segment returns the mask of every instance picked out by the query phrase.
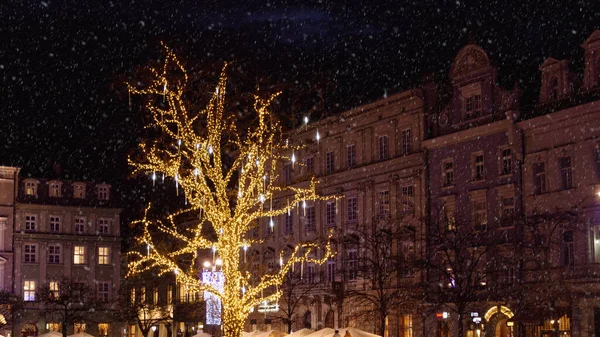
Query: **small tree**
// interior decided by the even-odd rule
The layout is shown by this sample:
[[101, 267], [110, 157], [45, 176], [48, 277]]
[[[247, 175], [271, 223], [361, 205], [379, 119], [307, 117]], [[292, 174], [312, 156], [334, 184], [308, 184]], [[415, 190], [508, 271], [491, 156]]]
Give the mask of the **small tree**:
[[4, 319], [0, 319], [0, 329], [2, 329], [9, 325], [11, 325], [15, 318], [22, 308], [22, 299], [15, 295], [11, 292], [4, 290], [0, 290], [0, 315], [2, 315]]
[[115, 312], [115, 320], [124, 321], [136, 324], [139, 328], [143, 336], [147, 337], [152, 327], [164, 322], [172, 320], [172, 318], [167, 306], [165, 303], [155, 303], [154, 301], [150, 301], [144, 296], [131, 296], [130, 287], [121, 287], [117, 301], [117, 309]]
[[374, 228], [360, 228], [346, 240], [346, 245], [355, 245], [360, 251], [355, 269], [351, 270], [346, 267], [346, 274], [351, 273], [362, 283], [363, 287], [347, 287], [345, 291], [345, 298], [351, 301], [352, 305], [358, 309], [357, 316], [364, 316], [374, 318], [378, 323], [378, 334], [384, 336], [386, 332], [386, 322], [389, 315], [395, 312], [398, 307], [413, 302], [420, 292], [413, 282], [409, 281], [405, 284], [403, 282], [407, 277], [411, 277], [415, 271], [414, 248], [415, 232], [409, 227], [388, 221], [384, 221]]
[[60, 322], [63, 336], [67, 336], [68, 329], [76, 323], [80, 323], [85, 321], [86, 314], [100, 306], [96, 298], [95, 290], [86, 284], [78, 281], [67, 278], [63, 278], [56, 283], [49, 282], [42, 285], [37, 292], [36, 297], [43, 307], [43, 314], [46, 320]]

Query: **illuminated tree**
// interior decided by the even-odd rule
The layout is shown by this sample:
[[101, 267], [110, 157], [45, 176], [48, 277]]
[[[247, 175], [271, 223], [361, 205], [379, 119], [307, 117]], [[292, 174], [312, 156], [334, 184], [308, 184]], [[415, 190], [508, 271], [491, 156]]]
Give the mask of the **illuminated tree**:
[[[289, 257], [280, 255], [279, 268], [273, 272], [263, 274], [258, 282], [251, 282], [251, 274], [243, 268], [242, 256], [246, 249], [261, 240], [249, 239], [248, 232], [262, 220], [274, 226], [274, 218], [289, 212], [307, 200], [326, 200], [317, 194], [317, 182], [314, 178], [303, 186], [284, 186], [279, 184], [278, 174], [284, 164], [296, 162], [294, 152], [298, 147], [290, 144], [284, 139], [280, 125], [268, 108], [278, 94], [263, 99], [256, 94], [254, 103], [255, 121], [247, 127], [240, 128], [235, 114], [225, 112], [226, 64], [205, 109], [192, 112], [185, 100], [189, 95], [186, 85], [188, 77], [183, 65], [167, 47], [163, 69], [150, 69], [154, 80], [146, 87], [128, 86], [131, 94], [145, 95], [148, 99], [146, 107], [152, 117], [149, 127], [160, 132], [162, 136], [139, 144], [139, 155], [128, 159], [135, 172], [150, 175], [153, 180], [165, 176], [172, 179], [178, 194], [182, 193], [187, 206], [163, 219], [152, 219], [148, 207], [143, 219], [135, 223], [142, 227], [142, 232], [136, 239], [142, 250], [132, 253], [133, 261], [128, 264], [128, 277], [154, 269], [161, 275], [172, 272], [176, 275], [176, 280], [192, 292], [208, 291], [217, 295], [222, 302], [223, 329], [225, 336], [240, 337], [244, 323], [252, 308], [265, 301], [276, 301], [282, 292], [279, 288], [289, 270], [297, 263], [324, 263], [332, 254], [328, 243], [320, 257], [315, 254], [320, 245], [315, 242], [298, 245]], [[203, 284], [198, 280], [201, 273], [200, 261], [205, 251], [213, 251], [213, 257], [218, 257], [225, 280], [224, 288], [221, 292], [209, 284]], [[193, 226], [178, 226], [177, 217], [186, 214], [194, 214], [199, 219]], [[163, 241], [166, 235], [173, 245], [155, 245], [155, 240]], [[285, 201], [273, 203], [275, 195]], [[206, 236], [208, 226], [215, 236]]]

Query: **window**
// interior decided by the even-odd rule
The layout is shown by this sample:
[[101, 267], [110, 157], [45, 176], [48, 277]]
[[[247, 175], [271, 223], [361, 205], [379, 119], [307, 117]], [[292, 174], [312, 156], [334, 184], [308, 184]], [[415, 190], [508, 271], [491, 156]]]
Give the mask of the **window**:
[[108, 323], [99, 323], [98, 326], [98, 337], [108, 337], [109, 325]]
[[23, 291], [24, 301], [35, 301], [36, 283], [35, 281], [29, 281], [25, 280], [23, 286]]
[[443, 198], [442, 211], [442, 221], [444, 225], [446, 231], [452, 231], [456, 230], [456, 201], [454, 196], [451, 196]]
[[412, 151], [412, 130], [410, 129], [406, 129], [402, 131], [402, 153], [405, 155], [410, 154]]
[[60, 197], [61, 195], [60, 187], [61, 189], [61, 184], [57, 182], [51, 182], [50, 185], [50, 196], [53, 197]]
[[443, 163], [443, 185], [446, 187], [455, 185], [454, 184], [454, 169], [453, 160], [445, 160]]
[[560, 181], [561, 189], [564, 190], [573, 188], [573, 182], [571, 158], [569, 157], [563, 157], [559, 159], [560, 177]]
[[305, 163], [306, 171], [307, 173], [311, 173], [314, 172], [314, 157], [309, 157], [305, 159]]
[[389, 145], [388, 136], [380, 136], [379, 139], [379, 157], [378, 157], [380, 160], [389, 158]]
[[173, 285], [169, 284], [168, 287], [167, 296], [167, 300], [168, 304], [172, 304], [173, 302]]
[[52, 297], [55, 298], [59, 298], [59, 293], [60, 295], [59, 288], [59, 282], [57, 281], [50, 281], [48, 285], [49, 292], [50, 292]]
[[58, 232], [60, 231], [60, 227], [61, 219], [59, 216], [55, 216], [51, 215], [50, 218], [50, 231], [53, 232]]
[[535, 195], [546, 193], [546, 182], [545, 165], [544, 161], [539, 163], [535, 163], [533, 164], [534, 186], [534, 191], [533, 191]]
[[486, 205], [485, 201], [484, 201], [476, 200], [478, 201], [473, 201], [472, 205], [473, 209], [473, 225], [476, 230], [485, 230], [487, 225], [487, 214]]
[[326, 174], [330, 174], [334, 172], [335, 171], [334, 152], [332, 151], [326, 153]]
[[81, 183], [76, 183], [78, 184], [73, 184], [73, 197], [77, 199], [84, 199], [85, 197], [85, 184]]
[[336, 264], [335, 260], [331, 259], [328, 259], [327, 264], [327, 282], [334, 282], [335, 280], [335, 274]]
[[60, 263], [60, 246], [58, 245], [50, 245], [48, 248], [48, 263], [52, 264], [56, 264]]
[[286, 184], [290, 184], [291, 182], [291, 164], [285, 164], [283, 168], [283, 175], [284, 183]]
[[356, 146], [353, 144], [347, 146], [347, 167], [350, 168], [356, 166]]
[[560, 255], [560, 259], [561, 265], [566, 266], [570, 266], [574, 265], [574, 248], [573, 235], [573, 231], [565, 231], [562, 235], [562, 239]]
[[306, 231], [315, 231], [316, 219], [315, 206], [311, 206], [306, 208]]
[[514, 283], [515, 277], [515, 267], [511, 265], [505, 265], [504, 267], [503, 265], [504, 271], [502, 281], [503, 284], [510, 285]]
[[402, 207], [402, 211], [405, 213], [412, 213], [414, 208], [414, 189], [413, 185], [409, 185], [405, 186], [401, 186]]
[[37, 196], [37, 182], [32, 181], [28, 181], [26, 182], [25, 183], [25, 194], [29, 196]]
[[474, 155], [473, 160], [474, 167], [473, 172], [473, 180], [477, 181], [479, 180], [483, 180], [484, 178], [484, 155], [482, 153]]
[[110, 247], [98, 247], [98, 264], [103, 265], [109, 265], [110, 263]]
[[502, 151], [502, 175], [507, 175], [512, 173], [512, 153], [511, 149], [505, 149], [503, 150]]
[[288, 234], [292, 234], [293, 232], [293, 219], [292, 214], [293, 213], [289, 212], [284, 215], [285, 227], [285, 233]]
[[347, 198], [347, 222], [349, 223], [353, 223], [357, 221], [358, 206], [356, 197], [351, 197]]
[[469, 119], [479, 117], [481, 113], [481, 93], [477, 93], [465, 99], [465, 119]]
[[85, 247], [83, 246], [74, 246], [74, 258], [73, 263], [77, 265], [85, 264]]
[[97, 187], [98, 195], [98, 200], [109, 200], [109, 187], [105, 185], [102, 185]]
[[335, 223], [336, 217], [336, 203], [334, 202], [328, 202], [326, 205], [326, 219], [325, 223], [327, 227], [333, 227], [337, 224]]
[[98, 284], [98, 300], [102, 302], [108, 302], [109, 300], [109, 295], [110, 283], [106, 282], [101, 282], [99, 283]]
[[594, 159], [596, 178], [598, 180], [600, 180], [600, 146], [597, 146], [594, 150]]
[[401, 337], [413, 337], [413, 324], [412, 315], [410, 314], [405, 314], [401, 316], [401, 329], [402, 333]]
[[98, 234], [109, 234], [110, 222], [111, 222], [109, 219], [101, 218], [97, 221], [98, 228]]
[[401, 244], [402, 262], [404, 262], [400, 269], [401, 271], [400, 273], [402, 277], [411, 277], [415, 274], [411, 264], [414, 259], [414, 241], [402, 241]]
[[307, 266], [307, 273], [308, 271], [307, 278], [307, 282], [313, 284], [311, 283], [315, 283], [316, 279], [315, 278], [316, 273], [315, 270], [315, 266], [313, 263], [309, 263]]
[[37, 260], [37, 249], [36, 245], [32, 244], [25, 244], [24, 247], [24, 262], [27, 263], [35, 263]]
[[83, 234], [85, 230], [85, 218], [79, 217], [75, 217], [74, 222], [74, 230], [76, 234]]
[[513, 196], [509, 197], [503, 197], [501, 198], [502, 204], [501, 225], [504, 226], [512, 226], [513, 224], [515, 213], [515, 201]]
[[381, 216], [389, 216], [390, 212], [390, 195], [389, 190], [384, 190], [386, 191], [379, 191], [378, 196], [378, 215]]
[[155, 286], [153, 292], [153, 302], [151, 302], [155, 305], [157, 305], [159, 301], [159, 290], [158, 286]]
[[347, 274], [348, 280], [352, 281], [357, 279], [358, 277], [358, 253], [356, 249], [349, 249], [346, 254], [347, 258]]
[[35, 231], [36, 229], [37, 219], [37, 215], [26, 215], [25, 218], [25, 230], [31, 231]]

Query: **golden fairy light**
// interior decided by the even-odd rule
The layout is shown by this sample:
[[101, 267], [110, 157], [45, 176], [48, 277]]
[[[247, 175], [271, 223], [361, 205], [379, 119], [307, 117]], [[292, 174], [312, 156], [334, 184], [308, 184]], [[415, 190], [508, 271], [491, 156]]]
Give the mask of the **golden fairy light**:
[[[225, 65], [215, 89], [206, 107], [198, 112], [189, 111], [184, 98], [188, 76], [184, 68], [174, 53], [165, 46], [166, 58], [162, 69], [151, 69], [154, 81], [147, 87], [142, 89], [129, 85], [130, 93], [149, 97], [146, 107], [151, 114], [150, 127], [160, 130], [165, 137], [158, 141], [143, 142], [139, 145], [141, 158], [128, 158], [135, 173], [151, 174], [154, 184], [157, 172], [173, 179], [177, 190], [183, 191], [187, 204], [186, 208], [163, 219], [151, 219], [149, 215], [150, 204], [143, 218], [135, 223], [143, 229], [136, 239], [140, 247], [153, 247], [145, 252], [131, 252], [132, 258], [128, 266], [128, 277], [152, 270], [157, 270], [159, 275], [174, 273], [176, 280], [190, 291], [207, 291], [216, 295], [222, 302], [223, 331], [227, 337], [241, 337], [244, 324], [252, 308], [265, 302], [277, 301], [280, 295], [280, 287], [287, 273], [299, 262], [303, 270], [304, 263], [324, 264], [333, 254], [328, 243], [314, 242], [299, 244], [289, 255], [280, 254], [279, 269], [263, 274], [257, 282], [251, 282], [251, 274], [244, 270], [247, 248], [262, 241], [249, 238], [248, 233], [261, 219], [268, 219], [270, 226], [275, 226], [274, 218], [288, 213], [301, 203], [305, 206], [307, 200], [323, 200], [333, 198], [319, 196], [316, 190], [318, 181], [314, 178], [303, 187], [279, 185], [279, 173], [285, 164], [296, 162], [294, 152], [298, 148], [283, 140], [280, 125], [268, 109], [277, 94], [264, 98], [255, 95], [254, 110], [257, 116], [257, 123], [242, 132], [238, 131], [235, 116], [224, 115], [224, 104], [226, 89]], [[202, 251], [218, 255], [225, 281], [222, 292], [200, 281]], [[178, 226], [177, 217], [187, 212], [198, 215], [197, 224], [183, 229]], [[286, 203], [282, 205], [264, 202], [280, 195], [286, 197]], [[212, 226], [217, 238], [209, 238], [204, 235], [203, 226]], [[225, 166], [223, 160], [226, 156], [233, 157], [232, 162]], [[165, 237], [173, 244], [168, 249], [163, 244]], [[175, 77], [169, 69], [180, 75]]]

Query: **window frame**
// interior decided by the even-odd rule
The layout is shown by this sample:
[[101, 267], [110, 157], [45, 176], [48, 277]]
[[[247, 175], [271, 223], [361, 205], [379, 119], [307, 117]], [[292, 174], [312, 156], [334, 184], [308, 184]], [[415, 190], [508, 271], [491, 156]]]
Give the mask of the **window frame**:
[[48, 247], [48, 264], [60, 264], [62, 260], [61, 257], [62, 250], [60, 245], [58, 244], [50, 244]]
[[471, 154], [472, 172], [472, 180], [475, 181], [481, 181], [485, 180], [485, 157], [483, 151], [479, 151]]
[[[533, 185], [533, 195], [539, 195], [544, 194], [548, 192], [547, 180], [546, 171], [546, 161], [538, 161], [533, 163], [532, 162]], [[537, 169], [541, 168], [541, 171], [537, 170]]]
[[327, 151], [325, 155], [326, 159], [325, 162], [325, 173], [328, 174], [333, 174], [335, 171], [335, 156], [334, 151]]
[[380, 160], [384, 160], [389, 159], [389, 139], [388, 135], [380, 135], [378, 138], [378, 159]]
[[110, 230], [112, 226], [112, 219], [104, 217], [99, 217], [96, 222], [97, 224], [97, 234], [106, 235], [110, 235]]
[[38, 214], [27, 213], [26, 215], [25, 213], [25, 226], [24, 230], [27, 231], [36, 231], [38, 230], [37, 226], [38, 218]]
[[36, 300], [36, 295], [37, 287], [36, 280], [24, 280], [23, 283], [23, 300], [26, 302], [35, 302]]
[[349, 223], [356, 223], [358, 220], [358, 200], [356, 196], [350, 196], [346, 198], [347, 211], [346, 218], [346, 222]]
[[561, 190], [568, 190], [574, 188], [573, 171], [573, 161], [571, 156], [564, 156], [558, 158], [559, 176], [559, 181]]
[[100, 302], [104, 303], [108, 303], [110, 300], [110, 282], [99, 282], [98, 284], [97, 297]]
[[330, 201], [326, 203], [325, 226], [329, 228], [337, 226], [336, 225], [336, 216], [337, 208], [336, 201]]
[[411, 153], [412, 153], [412, 128], [407, 128], [403, 129], [401, 134], [402, 136], [402, 151], [403, 155], [407, 155]]
[[87, 219], [84, 217], [74, 217], [74, 223], [73, 221], [74, 229], [74, 233], [77, 234], [85, 234], [86, 230]]
[[[73, 247], [73, 264], [76, 265], [86, 265], [86, 246], [82, 245], [76, 245], [74, 246]], [[82, 248], [80, 252], [78, 248]]]
[[356, 145], [354, 144], [349, 144], [346, 146], [347, 152], [347, 159], [346, 157], [347, 163], [346, 162], [347, 168], [352, 168], [356, 166]]
[[316, 231], [316, 207], [313, 205], [306, 207], [306, 215], [305, 213], [306, 219], [306, 226], [305, 230], [308, 232], [312, 232]]
[[[513, 173], [513, 152], [511, 148], [509, 147], [505, 147], [500, 149], [500, 166], [499, 168], [500, 176], [505, 176], [512, 175]], [[509, 150], [508, 154], [505, 152]]]
[[48, 183], [49, 189], [49, 197], [58, 198], [62, 197], [62, 183], [57, 181], [51, 181]]
[[414, 213], [415, 205], [415, 188], [414, 184], [405, 184], [400, 186], [400, 193], [402, 201], [402, 212], [405, 214], [410, 214]]
[[391, 194], [389, 189], [382, 189], [384, 190], [379, 190], [377, 193], [377, 215], [380, 217], [389, 217], [391, 213]]
[[[443, 160], [442, 161], [442, 186], [445, 188], [449, 188], [454, 186], [455, 184], [455, 180], [454, 171], [455, 173], [454, 159], [452, 158], [447, 158]], [[449, 165], [452, 167], [448, 168], [448, 166]]]
[[49, 231], [52, 232], [60, 232], [61, 225], [62, 221], [62, 217], [58, 215], [50, 215], [49, 218]]
[[37, 256], [38, 258], [38, 244], [34, 243], [24, 243], [23, 246], [23, 263], [34, 264], [39, 262]]
[[[98, 265], [110, 265], [111, 255], [110, 257], [111, 251], [111, 247], [107, 246], [98, 246]], [[107, 250], [105, 252], [101, 251], [103, 250]]]

